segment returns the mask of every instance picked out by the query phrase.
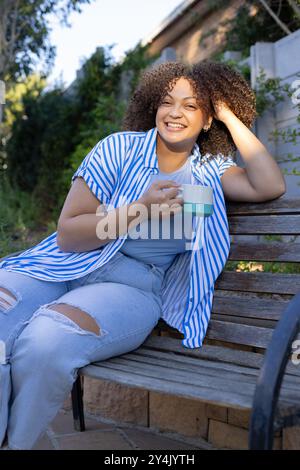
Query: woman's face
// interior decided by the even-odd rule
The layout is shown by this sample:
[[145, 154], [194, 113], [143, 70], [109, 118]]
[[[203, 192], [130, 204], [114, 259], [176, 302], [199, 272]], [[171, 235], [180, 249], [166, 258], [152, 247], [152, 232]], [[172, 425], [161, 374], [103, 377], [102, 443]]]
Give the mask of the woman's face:
[[183, 77], [178, 79], [170, 92], [166, 94], [157, 110], [156, 117], [156, 125], [158, 132], [158, 137], [169, 147], [180, 150], [193, 147], [201, 130], [207, 123], [205, 116], [197, 103], [195, 94], [189, 81]]

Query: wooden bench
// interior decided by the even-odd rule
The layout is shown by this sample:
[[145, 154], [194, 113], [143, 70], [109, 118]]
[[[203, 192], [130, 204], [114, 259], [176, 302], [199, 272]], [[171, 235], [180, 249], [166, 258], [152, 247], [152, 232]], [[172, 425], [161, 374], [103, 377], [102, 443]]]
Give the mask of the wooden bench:
[[[228, 271], [227, 264], [215, 285], [212, 315], [203, 348], [189, 349], [181, 345], [182, 334], [170, 327], [161, 319], [141, 347], [128, 353], [82, 367], [72, 390], [72, 398], [74, 425], [76, 430], [85, 431], [83, 404], [83, 377], [106, 380], [132, 387], [183, 397], [215, 405], [242, 410], [251, 410], [251, 418], [249, 426], [249, 449], [273, 449], [274, 431], [300, 423], [300, 365], [293, 359], [300, 359], [300, 341], [298, 345], [298, 357], [292, 346], [293, 341], [299, 338], [300, 320], [300, 274], [283, 274], [279, 273]], [[265, 203], [226, 203], [230, 232], [232, 237], [229, 261], [300, 262], [300, 244], [297, 238], [300, 233], [300, 198], [293, 197], [289, 191], [281, 198]], [[267, 240], [263, 235], [289, 236], [290, 240], [285, 239]]]

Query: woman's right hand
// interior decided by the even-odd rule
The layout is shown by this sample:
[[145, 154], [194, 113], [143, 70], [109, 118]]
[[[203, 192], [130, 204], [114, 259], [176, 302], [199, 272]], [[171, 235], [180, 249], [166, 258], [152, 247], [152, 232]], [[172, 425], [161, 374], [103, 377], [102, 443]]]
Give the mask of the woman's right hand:
[[183, 199], [182, 197], [177, 197], [178, 191], [181, 186], [180, 184], [174, 181], [170, 180], [161, 180], [153, 183], [145, 193], [141, 197], [138, 202], [145, 205], [148, 211], [148, 219], [150, 216], [155, 218], [161, 214], [161, 217], [164, 217], [178, 213], [182, 211]]

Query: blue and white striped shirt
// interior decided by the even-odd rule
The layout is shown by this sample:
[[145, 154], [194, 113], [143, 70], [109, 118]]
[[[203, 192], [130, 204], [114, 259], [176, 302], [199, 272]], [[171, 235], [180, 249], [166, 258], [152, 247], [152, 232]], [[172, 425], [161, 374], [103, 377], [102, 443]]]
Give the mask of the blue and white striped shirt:
[[[194, 237], [191, 250], [178, 254], [165, 274], [162, 289], [162, 317], [165, 322], [185, 335], [182, 344], [188, 348], [201, 347], [207, 330], [211, 312], [215, 282], [222, 270], [228, 258], [230, 243], [225, 203], [220, 178], [227, 168], [237, 164], [230, 158], [226, 159], [220, 154], [200, 165], [200, 161], [206, 158], [201, 156], [198, 145], [195, 144], [190, 161], [192, 173], [192, 183], [213, 187], [214, 210], [210, 217], [193, 216]], [[134, 202], [145, 192], [152, 175], [159, 172], [156, 150], [157, 127], [145, 132], [120, 132], [112, 134], [100, 141], [96, 145], [84, 159], [72, 178], [83, 177], [86, 183], [95, 196], [110, 209]], [[64, 252], [59, 249], [56, 238], [56, 231], [37, 245], [14, 257], [10, 257], [0, 262], [0, 268], [25, 274], [38, 279], [48, 281], [64, 281], [79, 278], [93, 271], [107, 262], [120, 248], [126, 239], [127, 234], [103, 245], [98, 249], [85, 252]]]
[[[142, 261], [148, 264], [153, 264], [165, 271], [170, 267], [176, 256], [178, 254], [190, 249], [190, 239], [192, 235], [192, 213], [187, 213], [183, 208], [181, 211], [162, 220], [152, 216], [147, 219], [142, 221], [136, 226], [129, 230], [125, 241], [119, 250], [124, 254]], [[192, 156], [191, 154], [180, 168], [173, 172], [165, 173], [160, 170], [157, 174], [152, 174], [147, 190], [154, 183], [163, 180], [171, 180], [181, 184], [191, 184], [191, 165], [190, 160]]]

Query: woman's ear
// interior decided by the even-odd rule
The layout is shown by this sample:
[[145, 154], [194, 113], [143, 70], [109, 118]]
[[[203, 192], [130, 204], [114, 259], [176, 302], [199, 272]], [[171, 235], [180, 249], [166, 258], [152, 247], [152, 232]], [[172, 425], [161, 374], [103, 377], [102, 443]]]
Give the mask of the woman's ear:
[[214, 116], [209, 116], [207, 123], [203, 128], [206, 133], [210, 128], [212, 123], [213, 117]]

